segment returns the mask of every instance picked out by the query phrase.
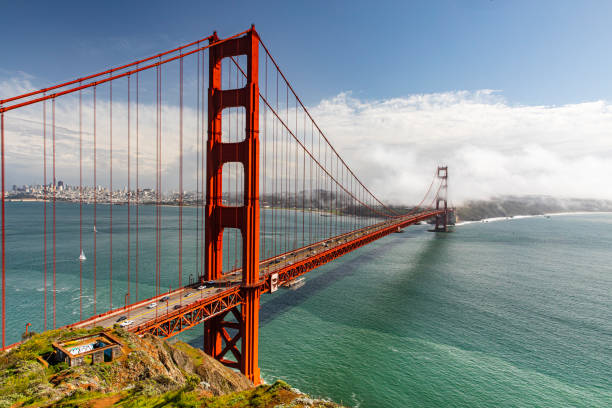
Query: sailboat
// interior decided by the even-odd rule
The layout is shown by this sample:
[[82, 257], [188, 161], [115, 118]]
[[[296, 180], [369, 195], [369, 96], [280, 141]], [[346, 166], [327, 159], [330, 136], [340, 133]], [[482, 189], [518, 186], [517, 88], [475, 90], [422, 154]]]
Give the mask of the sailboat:
[[97, 233], [98, 232], [95, 225], [94, 224], [93, 231], [95, 233]]
[[81, 261], [83, 261], [87, 259], [85, 255], [83, 250], [82, 249], [79, 257], [80, 262]]

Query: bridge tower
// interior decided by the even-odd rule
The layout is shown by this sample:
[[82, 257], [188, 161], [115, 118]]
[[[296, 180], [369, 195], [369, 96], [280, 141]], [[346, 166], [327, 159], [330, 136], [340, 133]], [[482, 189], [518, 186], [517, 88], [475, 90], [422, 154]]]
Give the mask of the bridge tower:
[[[237, 307], [207, 320], [204, 325], [204, 351], [228, 366], [237, 368], [256, 385], [260, 383], [260, 373], [258, 365], [258, 336], [261, 281], [259, 277], [259, 110], [258, 64], [259, 37], [252, 26], [244, 36], [221, 42], [209, 48], [208, 135], [207, 148], [205, 230], [205, 280], [215, 280], [222, 277], [223, 241], [224, 228], [236, 228], [242, 233], [242, 278], [240, 311]], [[243, 205], [239, 207], [222, 205], [222, 175], [223, 165], [232, 162], [242, 163], [244, 173]], [[245, 88], [222, 90], [222, 59], [246, 54], [247, 60], [247, 79]], [[222, 143], [222, 110], [230, 107], [245, 107], [245, 140], [232, 143]], [[229, 353], [233, 354], [235, 361], [225, 358]], [[212, 43], [219, 42], [215, 34]]]
[[444, 213], [436, 215], [436, 222], [434, 232], [447, 232], [448, 230], [449, 215], [447, 199], [448, 189], [448, 166], [438, 166], [437, 171], [437, 177], [441, 182], [437, 197], [436, 198], [436, 210], [444, 209]]

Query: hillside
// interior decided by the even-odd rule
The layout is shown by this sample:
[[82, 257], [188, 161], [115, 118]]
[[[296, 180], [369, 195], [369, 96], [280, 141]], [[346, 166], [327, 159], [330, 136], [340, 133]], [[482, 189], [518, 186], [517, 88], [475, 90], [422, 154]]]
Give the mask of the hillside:
[[612, 201], [606, 200], [582, 199], [561, 199], [548, 196], [503, 196], [485, 200], [469, 201], [456, 209], [458, 221], [472, 221], [496, 217], [507, 217], [519, 215], [539, 215], [548, 213], [569, 212], [581, 212], [612, 211]]
[[111, 361], [70, 367], [66, 361], [58, 362], [58, 353], [52, 345], [89, 335], [100, 333], [101, 329], [86, 330], [57, 330], [35, 335], [23, 343], [0, 356], [0, 407], [104, 407], [111, 406], [134, 407], [247, 407], [340, 407], [329, 401], [312, 399], [281, 381], [268, 385], [253, 387], [249, 380], [241, 374], [224, 366], [201, 351], [182, 342], [171, 344], [151, 335], [140, 337], [117, 328], [108, 333], [121, 342], [121, 355]]

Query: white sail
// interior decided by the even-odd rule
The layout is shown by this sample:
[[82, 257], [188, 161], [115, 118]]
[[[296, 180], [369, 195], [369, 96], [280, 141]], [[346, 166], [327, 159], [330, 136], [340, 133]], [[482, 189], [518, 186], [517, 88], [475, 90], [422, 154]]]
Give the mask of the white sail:
[[94, 224], [93, 231], [95, 233], [97, 233], [98, 232], [95, 225]]
[[79, 260], [83, 261], [87, 259], [85, 255], [83, 250], [82, 249], [79, 257]]

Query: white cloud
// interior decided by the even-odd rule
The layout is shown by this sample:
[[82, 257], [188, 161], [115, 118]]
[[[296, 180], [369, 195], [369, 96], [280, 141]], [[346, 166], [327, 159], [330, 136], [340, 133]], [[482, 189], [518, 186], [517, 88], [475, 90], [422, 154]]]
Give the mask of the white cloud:
[[507, 103], [494, 91], [483, 90], [474, 92], [463, 91], [420, 95], [376, 101], [362, 101], [345, 92], [312, 107], [312, 113], [333, 143], [367, 185], [384, 199], [393, 202], [415, 202], [425, 189], [437, 164], [449, 165], [450, 195], [455, 203], [468, 199], [480, 199], [502, 194], [547, 194], [562, 197], [587, 197], [612, 199], [609, 177], [612, 173], [612, 105], [603, 101], [557, 106], [514, 106]]
[[[528, 106], [508, 104], [497, 90], [482, 90], [474, 92], [460, 91], [418, 95], [375, 101], [361, 100], [345, 92], [309, 108], [314, 117], [338, 151], [367, 186], [385, 202], [416, 204], [425, 191], [438, 164], [449, 165], [451, 199], [456, 205], [467, 199], [481, 199], [504, 194], [545, 194], [563, 197], [612, 198], [609, 177], [612, 173], [612, 104], [600, 101], [558, 106]], [[40, 105], [7, 113], [7, 184], [40, 183], [42, 178], [42, 110]], [[56, 122], [58, 177], [72, 184], [78, 183], [78, 100], [75, 94], [57, 99]], [[154, 186], [156, 114], [153, 95], [146, 96], [155, 86], [144, 87], [140, 107], [141, 185]], [[170, 97], [165, 102], [163, 117], [164, 189], [175, 189], [177, 185], [179, 116], [176, 98]], [[126, 184], [127, 166], [127, 108], [124, 88], [117, 86], [117, 96], [113, 105], [114, 157], [114, 185], [119, 188]], [[185, 189], [195, 189], [195, 158], [197, 129], [194, 87], [186, 86], [184, 118]], [[108, 113], [107, 88], [100, 87], [98, 91], [97, 119], [99, 184], [108, 184]], [[87, 90], [83, 95], [84, 173], [85, 183], [92, 185], [92, 94]], [[21, 75], [0, 82], [0, 96], [14, 95], [33, 89], [30, 76]], [[50, 167], [51, 105], [47, 103], [48, 161]], [[132, 116], [132, 138], [135, 134], [134, 116]]]
[[[5, 121], [7, 186], [43, 183], [43, 103], [31, 105], [7, 112]], [[55, 115], [56, 155], [56, 178], [74, 186], [79, 184], [79, 101], [78, 92], [56, 98]], [[150, 89], [156, 89], [149, 83], [142, 83], [141, 88], [141, 97], [138, 110], [139, 115], [138, 126], [140, 159], [139, 166], [141, 187], [155, 187], [156, 134], [157, 130], [156, 105], [151, 100]], [[177, 101], [168, 101], [167, 95], [162, 108], [162, 184], [165, 191], [178, 188], [179, 148], [179, 107]], [[127, 183], [127, 154], [128, 150], [127, 135], [128, 129], [127, 88], [125, 83], [114, 85], [113, 114], [113, 183], [115, 189], [124, 187]], [[96, 110], [97, 184], [108, 186], [110, 177], [110, 117], [108, 85], [102, 85], [97, 88]], [[195, 98], [192, 86], [191, 93], [185, 91], [186, 103], [183, 113], [183, 142], [185, 183], [185, 190], [196, 190], [196, 153], [199, 131]], [[83, 181], [84, 185], [93, 185], [93, 132], [94, 126], [93, 93], [91, 88], [82, 93]], [[0, 94], [2, 98], [23, 93], [36, 89], [27, 77], [15, 77], [0, 82]], [[52, 102], [48, 99], [46, 106], [47, 182], [52, 181]], [[135, 183], [136, 121], [135, 94], [131, 94], [130, 134], [132, 183]]]

